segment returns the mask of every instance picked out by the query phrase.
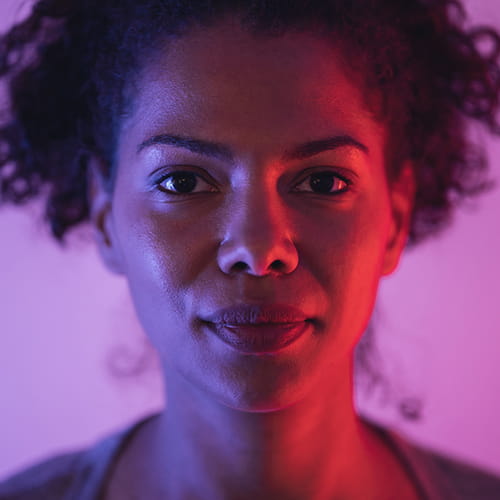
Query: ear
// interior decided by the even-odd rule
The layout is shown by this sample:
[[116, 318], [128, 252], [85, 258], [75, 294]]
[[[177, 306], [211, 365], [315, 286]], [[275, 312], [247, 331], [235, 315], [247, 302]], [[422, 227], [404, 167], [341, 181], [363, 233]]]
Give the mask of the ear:
[[112, 272], [116, 274], [124, 274], [123, 261], [121, 254], [118, 238], [116, 237], [112, 211], [112, 191], [107, 187], [104, 175], [104, 165], [103, 161], [95, 157], [89, 159], [88, 172], [88, 197], [90, 209], [90, 221], [93, 231], [93, 235], [102, 259], [106, 267]]
[[413, 163], [408, 161], [404, 165], [397, 179], [393, 180], [389, 185], [390, 195], [392, 210], [392, 218], [391, 227], [384, 260], [383, 275], [389, 275], [397, 268], [402, 251], [406, 245], [413, 213], [416, 185]]

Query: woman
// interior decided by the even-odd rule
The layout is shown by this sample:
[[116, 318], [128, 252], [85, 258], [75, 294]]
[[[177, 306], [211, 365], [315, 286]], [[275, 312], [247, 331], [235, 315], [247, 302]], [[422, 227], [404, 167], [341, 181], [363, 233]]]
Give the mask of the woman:
[[483, 56], [476, 47], [481, 35], [500, 47], [498, 35], [490, 30], [468, 35], [461, 26], [459, 3], [439, 1], [318, 1], [300, 2], [39, 0], [28, 20], [11, 30], [2, 41], [1, 75], [9, 79], [12, 114], [1, 130], [4, 201], [22, 202], [49, 186], [46, 211], [53, 235], [60, 240], [77, 223], [91, 221], [100, 255], [110, 270], [126, 277], [138, 316], [161, 361], [168, 397], [167, 409], [83, 452], [57, 457], [6, 481], [0, 488], [0, 498], [143, 499], [346, 499], [499, 498], [500, 480], [472, 467], [418, 449], [356, 415], [352, 400], [353, 350], [368, 324], [380, 279], [395, 269], [403, 249], [444, 227], [457, 200], [485, 189], [484, 158], [473, 156], [465, 134], [466, 119], [474, 118], [496, 131], [499, 88], [498, 50]]

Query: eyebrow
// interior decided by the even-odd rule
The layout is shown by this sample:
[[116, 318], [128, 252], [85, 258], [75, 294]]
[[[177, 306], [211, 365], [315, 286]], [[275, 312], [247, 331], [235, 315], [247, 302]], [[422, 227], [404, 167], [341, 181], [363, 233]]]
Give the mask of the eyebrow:
[[[194, 153], [230, 162], [234, 162], [234, 155], [231, 149], [226, 145], [214, 142], [191, 137], [164, 134], [154, 136], [141, 143], [136, 150], [138, 154], [146, 148], [155, 145], [168, 145], [189, 150]], [[286, 150], [282, 157], [283, 160], [288, 161], [299, 159], [305, 159], [329, 150], [333, 150], [347, 146], [353, 147], [367, 154], [369, 153], [368, 147], [355, 139], [348, 135], [340, 135], [306, 142], [295, 146], [291, 150]]]

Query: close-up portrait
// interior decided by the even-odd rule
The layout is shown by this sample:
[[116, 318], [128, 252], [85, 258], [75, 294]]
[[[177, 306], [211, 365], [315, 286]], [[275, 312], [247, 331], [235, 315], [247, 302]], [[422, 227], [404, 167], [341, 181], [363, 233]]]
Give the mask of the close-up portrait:
[[500, 5], [497, 0], [0, 0], [0, 398], [0, 500], [500, 500]]

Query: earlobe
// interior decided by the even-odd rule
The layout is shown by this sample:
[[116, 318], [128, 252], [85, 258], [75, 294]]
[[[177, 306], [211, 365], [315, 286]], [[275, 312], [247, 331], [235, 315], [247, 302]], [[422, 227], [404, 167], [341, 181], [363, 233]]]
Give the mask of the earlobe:
[[103, 162], [99, 159], [94, 157], [89, 160], [88, 171], [88, 196], [90, 212], [90, 222], [93, 229], [93, 234], [98, 250], [105, 265], [110, 271], [116, 274], [124, 274], [123, 265], [119, 245], [115, 233], [112, 215], [112, 196], [110, 190], [107, 188], [104, 176]]
[[392, 216], [391, 227], [387, 244], [383, 269], [383, 275], [389, 275], [397, 268], [400, 257], [407, 242], [411, 223], [414, 205], [416, 186], [414, 167], [412, 163], [408, 161], [404, 165], [398, 178], [392, 182], [389, 186], [392, 210]]

